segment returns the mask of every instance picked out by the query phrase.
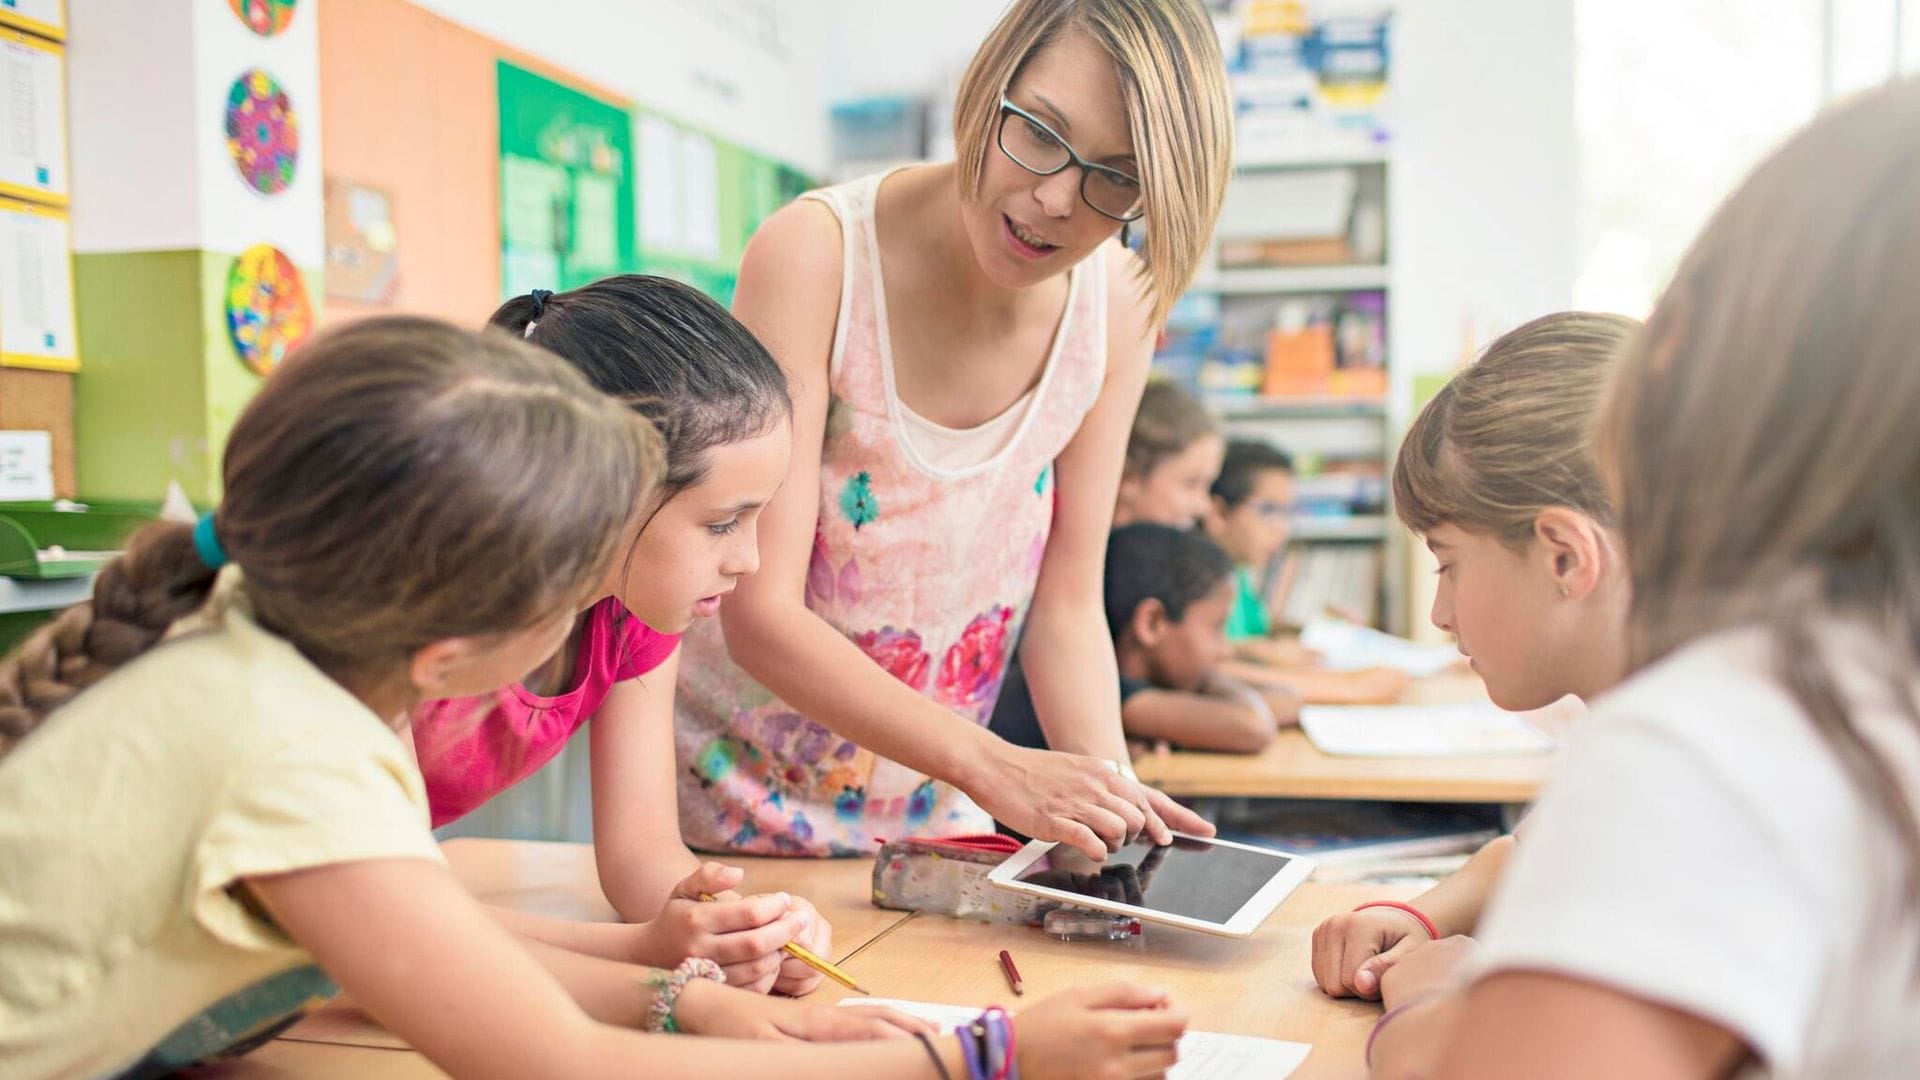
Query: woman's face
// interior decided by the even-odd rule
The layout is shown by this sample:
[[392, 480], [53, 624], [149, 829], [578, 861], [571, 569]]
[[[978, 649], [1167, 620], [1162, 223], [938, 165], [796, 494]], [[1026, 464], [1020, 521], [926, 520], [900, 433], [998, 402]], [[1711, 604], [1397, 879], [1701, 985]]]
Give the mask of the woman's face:
[[[962, 200], [962, 220], [978, 263], [988, 278], [1008, 289], [1026, 288], [1071, 268], [1116, 233], [1122, 223], [1095, 210], [1081, 198], [1082, 169], [1072, 164], [1048, 176], [1037, 175], [1010, 159], [999, 147], [1000, 120], [997, 113], [987, 144], [978, 198]], [[1074, 30], [1032, 56], [1007, 91], [1006, 98], [1040, 120], [1084, 158], [1135, 177], [1140, 175], [1122, 91], [1112, 58], [1087, 35]], [[1017, 116], [1007, 116], [1008, 126], [1027, 123]]]

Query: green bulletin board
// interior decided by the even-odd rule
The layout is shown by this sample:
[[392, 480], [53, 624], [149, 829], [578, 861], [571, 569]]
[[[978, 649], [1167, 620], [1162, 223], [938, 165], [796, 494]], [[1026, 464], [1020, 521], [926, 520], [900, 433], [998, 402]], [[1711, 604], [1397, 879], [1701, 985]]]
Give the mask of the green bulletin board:
[[633, 124], [631, 112], [502, 60], [497, 67], [499, 110], [502, 298], [520, 295], [534, 288], [563, 290], [636, 268]]

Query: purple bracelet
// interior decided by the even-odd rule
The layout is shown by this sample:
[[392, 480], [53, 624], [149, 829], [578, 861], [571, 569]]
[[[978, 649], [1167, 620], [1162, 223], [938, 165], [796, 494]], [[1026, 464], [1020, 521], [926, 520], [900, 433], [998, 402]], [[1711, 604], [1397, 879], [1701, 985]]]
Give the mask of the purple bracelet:
[[985, 1030], [976, 1021], [957, 1028], [955, 1032], [962, 1044], [964, 1059], [969, 1080], [988, 1080], [986, 1061], [987, 1052], [984, 1042]]
[[989, 1080], [1003, 1076], [1008, 1080], [1018, 1080], [1017, 1063], [1008, 1055], [1013, 1047], [1012, 1020], [1005, 1010], [996, 1006], [983, 1013], [980, 1019], [987, 1031], [987, 1042], [991, 1059], [989, 1067]]
[[1372, 1065], [1371, 1056], [1376, 1039], [1389, 1022], [1406, 1011], [1436, 999], [1441, 995], [1437, 992], [1428, 992], [1395, 1006], [1384, 1013], [1373, 1026], [1368, 1037], [1363, 1054], [1363, 1062], [1369, 1069]]

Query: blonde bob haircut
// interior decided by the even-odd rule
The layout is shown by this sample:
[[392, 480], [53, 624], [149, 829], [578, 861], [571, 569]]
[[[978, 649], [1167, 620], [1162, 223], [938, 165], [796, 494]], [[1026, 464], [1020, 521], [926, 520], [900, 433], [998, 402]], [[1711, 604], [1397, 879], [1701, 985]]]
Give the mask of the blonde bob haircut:
[[1190, 283], [1206, 251], [1232, 169], [1232, 109], [1222, 57], [1211, 19], [1196, 0], [1014, 0], [974, 56], [958, 88], [954, 111], [954, 131], [960, 190], [965, 198], [978, 196], [988, 154], [993, 153], [1001, 101], [1027, 61], [1055, 40], [1073, 31], [1085, 32], [1113, 59], [1122, 88], [1143, 189], [1145, 235], [1143, 287], [1152, 304], [1152, 324], [1158, 326]]

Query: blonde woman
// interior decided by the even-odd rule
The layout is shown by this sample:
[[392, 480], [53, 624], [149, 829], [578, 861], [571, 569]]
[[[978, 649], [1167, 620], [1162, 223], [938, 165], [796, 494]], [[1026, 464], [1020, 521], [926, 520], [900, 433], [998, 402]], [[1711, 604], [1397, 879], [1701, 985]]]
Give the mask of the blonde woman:
[[[880, 837], [990, 830], [990, 815], [1031, 836], [1067, 842], [1096, 858], [1140, 833], [1164, 842], [1169, 827], [1208, 832], [1205, 822], [1126, 776], [1115, 662], [1101, 607], [1101, 569], [1126, 443], [1158, 328], [1201, 260], [1231, 170], [1230, 104], [1211, 20], [1194, 0], [1017, 0], [993, 30], [963, 78], [955, 107], [956, 163], [907, 167], [812, 194], [774, 215], [748, 245], [735, 310], [782, 362], [794, 391], [794, 453], [784, 486], [761, 518], [762, 569], [721, 606], [721, 628], [698, 627], [686, 638], [678, 725], [683, 830], [696, 848], [820, 855], [871, 851]], [[1023, 660], [1051, 742], [1068, 754], [1013, 747], [984, 730], [1014, 642], [1024, 624]], [[1144, 258], [1115, 242], [1123, 228], [1145, 226]]]
[[1625, 354], [1597, 429], [1602, 472], [1620, 496], [1619, 525], [1630, 570], [1626, 681], [1602, 699], [1517, 846], [1486, 918], [1469, 986], [1449, 994], [1461, 946], [1448, 940], [1413, 951], [1382, 979], [1388, 1011], [1373, 1034], [1375, 1076], [1526, 1078], [1912, 1077], [1920, 1069], [1920, 683], [1920, 307], [1912, 299], [1920, 257], [1920, 82], [1867, 92], [1825, 115], [1764, 163], [1725, 203], [1683, 261], [1638, 344]]

